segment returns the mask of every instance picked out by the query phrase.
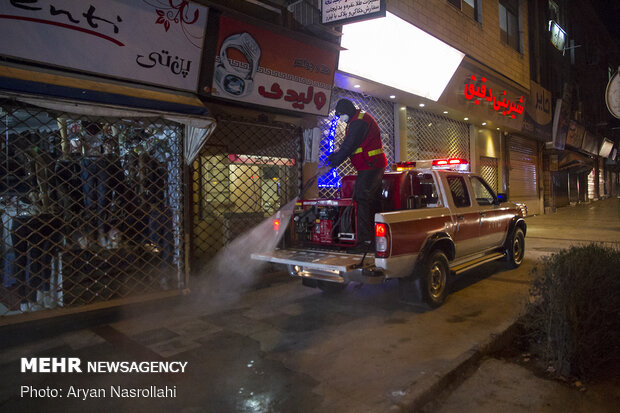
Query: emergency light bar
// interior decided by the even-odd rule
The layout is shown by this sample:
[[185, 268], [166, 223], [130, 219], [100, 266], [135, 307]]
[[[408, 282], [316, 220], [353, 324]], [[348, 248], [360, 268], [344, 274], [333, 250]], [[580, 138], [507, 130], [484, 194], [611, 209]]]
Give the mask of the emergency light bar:
[[394, 165], [395, 172], [396, 171], [401, 171], [405, 170], [414, 169], [416, 166], [416, 162], [412, 161], [408, 161], [406, 162], [399, 162]]
[[447, 159], [441, 159], [417, 161], [398, 162], [394, 164], [394, 169], [397, 171], [402, 171], [416, 168], [423, 169], [428, 168], [444, 170], [467, 171], [469, 170], [469, 163], [467, 160], [458, 158], [449, 158]]

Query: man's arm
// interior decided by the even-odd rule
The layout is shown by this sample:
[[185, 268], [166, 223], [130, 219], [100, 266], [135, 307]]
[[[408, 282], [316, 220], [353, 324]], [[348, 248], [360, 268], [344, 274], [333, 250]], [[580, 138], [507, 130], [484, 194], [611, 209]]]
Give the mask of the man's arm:
[[369, 124], [360, 119], [356, 119], [350, 123], [348, 132], [338, 151], [335, 152], [328, 156], [327, 162], [331, 167], [335, 167], [339, 165], [357, 149], [363, 142], [367, 134], [369, 128]]

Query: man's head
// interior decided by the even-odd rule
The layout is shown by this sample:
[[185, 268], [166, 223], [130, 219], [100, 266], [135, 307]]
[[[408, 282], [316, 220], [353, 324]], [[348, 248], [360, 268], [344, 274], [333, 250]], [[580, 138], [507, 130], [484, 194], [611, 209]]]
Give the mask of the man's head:
[[354, 116], [357, 111], [357, 109], [351, 101], [347, 99], [340, 99], [337, 103], [335, 110], [335, 114], [342, 120], [348, 123]]

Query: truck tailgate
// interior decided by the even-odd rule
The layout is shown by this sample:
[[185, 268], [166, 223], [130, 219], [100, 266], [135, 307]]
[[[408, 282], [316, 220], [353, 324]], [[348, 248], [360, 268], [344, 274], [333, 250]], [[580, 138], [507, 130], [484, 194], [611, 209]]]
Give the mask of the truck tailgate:
[[[276, 263], [301, 266], [308, 270], [334, 271], [345, 272], [361, 268], [360, 264], [362, 256], [330, 251], [321, 251], [290, 249], [274, 250], [268, 253], [255, 253], [251, 255], [252, 259], [266, 261]], [[374, 265], [374, 256], [370, 254], [365, 258], [363, 267]]]

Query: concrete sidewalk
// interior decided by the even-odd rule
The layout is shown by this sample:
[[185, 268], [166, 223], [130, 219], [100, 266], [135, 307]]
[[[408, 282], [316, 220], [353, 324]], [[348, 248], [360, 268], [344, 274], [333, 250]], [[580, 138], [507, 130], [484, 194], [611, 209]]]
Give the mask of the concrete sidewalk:
[[[526, 259], [521, 269], [506, 271], [501, 263], [492, 263], [459, 281], [445, 305], [433, 311], [419, 311], [399, 304], [397, 283], [374, 288], [349, 288], [343, 296], [331, 298], [278, 274], [239, 294], [233, 301], [213, 304], [210, 295], [202, 295], [201, 281], [195, 279], [191, 299], [123, 309], [122, 316], [36, 336], [37, 331], [13, 331], [21, 340], [0, 333], [0, 375], [6, 379], [0, 382], [0, 411], [86, 411], [275, 412], [373, 412], [423, 411], [514, 412], [607, 411], [610, 402], [620, 405], [618, 386], [609, 383], [599, 389], [586, 384], [587, 391], [537, 377], [532, 371], [509, 361], [494, 359], [490, 356], [513, 338], [512, 326], [518, 318], [529, 287], [529, 271], [538, 258], [574, 244], [601, 241], [620, 247], [620, 224], [616, 198], [561, 209], [554, 214], [527, 218]], [[52, 357], [78, 357], [84, 361], [145, 360], [150, 361], [188, 361], [188, 374], [83, 374], [19, 374], [21, 357]], [[112, 386], [137, 387], [164, 386], [178, 390], [175, 398], [155, 399], [90, 398], [86, 400], [62, 398], [24, 398], [18, 393], [23, 386], [35, 389], [81, 387], [87, 389], [101, 389]]]
[[[503, 335], [478, 352], [473, 353], [468, 362], [456, 367], [451, 375], [454, 380], [450, 383], [444, 383], [451, 389], [441, 388], [431, 395], [427, 395], [426, 399], [434, 399], [423, 411], [440, 413], [457, 412], [576, 412], [581, 413], [598, 412], [618, 412], [620, 408], [620, 382], [618, 378], [592, 383], [584, 383], [574, 380], [559, 381], [541, 377], [540, 367], [535, 368], [529, 354], [525, 353], [507, 359], [494, 357], [490, 355], [507, 342], [514, 334], [508, 329]], [[526, 241], [526, 254], [540, 256], [574, 245], [588, 244], [594, 242], [620, 249], [620, 236], [619, 199], [609, 199], [558, 209], [556, 213], [526, 218], [528, 226]]]

